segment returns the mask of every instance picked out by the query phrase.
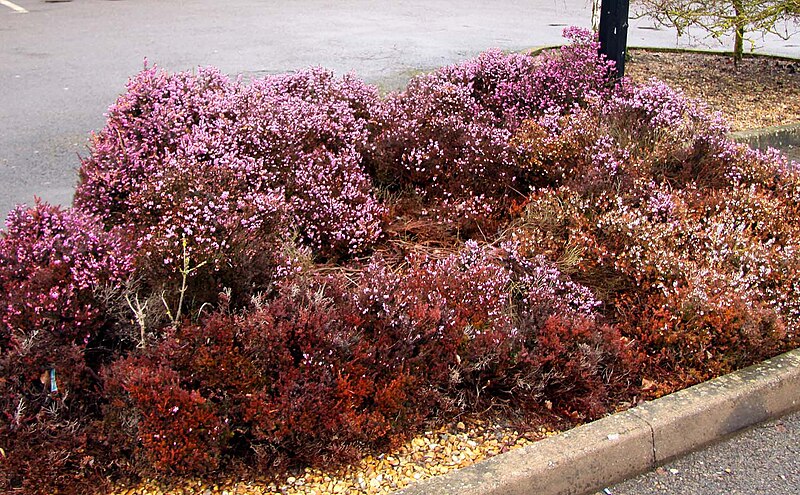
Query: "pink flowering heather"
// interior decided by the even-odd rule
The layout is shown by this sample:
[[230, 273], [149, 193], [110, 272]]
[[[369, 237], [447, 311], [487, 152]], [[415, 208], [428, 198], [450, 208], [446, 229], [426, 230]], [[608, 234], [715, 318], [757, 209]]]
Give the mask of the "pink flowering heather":
[[606, 99], [593, 101], [562, 116], [551, 114], [527, 121], [519, 130], [514, 140], [518, 152], [528, 159], [528, 168], [537, 185], [548, 186], [567, 184], [578, 191], [595, 191], [633, 187], [638, 180], [653, 180], [657, 183], [668, 182], [677, 186], [696, 181], [713, 188], [727, 184], [726, 169], [738, 161], [743, 149], [726, 138], [728, 127], [719, 114], [711, 114], [703, 103], [686, 97], [679, 91], [654, 80], [639, 86], [623, 80]]
[[13, 334], [29, 334], [36, 331], [52, 333], [65, 341], [85, 344], [94, 338], [107, 320], [104, 304], [100, 294], [107, 285], [120, 284], [131, 272], [132, 258], [127, 246], [116, 233], [104, 231], [102, 225], [94, 218], [77, 210], [64, 210], [38, 201], [34, 207], [19, 206], [9, 214], [5, 231], [0, 234], [0, 340], [5, 345]]
[[[47, 493], [92, 490], [104, 481], [89, 464], [94, 462], [92, 421], [100, 399], [100, 390], [94, 378], [100, 362], [106, 360], [123, 344], [115, 339], [114, 320], [109, 313], [106, 296], [115, 292], [132, 271], [132, 258], [128, 246], [116, 232], [106, 232], [98, 220], [78, 210], [61, 208], [38, 202], [32, 207], [18, 206], [9, 214], [5, 230], [0, 233], [0, 396], [0, 410], [4, 411], [4, 420], [0, 422], [0, 449], [15, 453], [0, 460], [0, 491], [7, 493], [21, 489], [26, 493]], [[41, 459], [49, 460], [43, 467]]]
[[589, 288], [573, 281], [543, 255], [537, 255], [529, 259], [523, 255], [517, 242], [509, 241], [501, 244], [500, 253], [512, 276], [513, 284], [509, 289], [514, 298], [517, 316], [521, 327], [537, 330], [552, 316], [593, 319], [597, 314], [597, 310], [601, 303], [592, 293]]
[[282, 189], [257, 191], [244, 188], [234, 162], [231, 167], [206, 167], [200, 175], [195, 168], [175, 164], [158, 171], [131, 196], [137, 203], [128, 211], [128, 222], [136, 229], [137, 265], [143, 281], [153, 290], [160, 290], [164, 284], [171, 290], [179, 284], [178, 272], [187, 267], [194, 270], [190, 278], [194, 293], [204, 302], [212, 302], [222, 288], [232, 288], [238, 297], [266, 288], [275, 275], [281, 245], [288, 236], [289, 211]]
[[[440, 316], [439, 329], [433, 331], [448, 333], [445, 329], [454, 327], [462, 330], [465, 326], [470, 325], [478, 329], [506, 318], [510, 303], [506, 290], [511, 282], [510, 273], [495, 259], [491, 251], [469, 240], [461, 251], [438, 258], [426, 253], [412, 255], [408, 261], [410, 269], [407, 273], [395, 272], [379, 261], [369, 266], [366, 271], [366, 279], [362, 284], [364, 293], [359, 305], [363, 312], [376, 311], [394, 324], [403, 324], [413, 322], [414, 316], [404, 312], [403, 308], [413, 308], [427, 304], [440, 305]], [[461, 315], [462, 311], [470, 316]]]
[[335, 154], [324, 150], [318, 150], [310, 154], [298, 156], [298, 160], [304, 160], [294, 172], [292, 180], [294, 191], [289, 200], [295, 221], [304, 227], [300, 230], [313, 251], [324, 256], [335, 256], [342, 253], [361, 253], [366, 246], [372, 246], [380, 233], [379, 222], [383, 210], [370, 192], [371, 183], [359, 165], [359, 156], [353, 152]]
[[503, 218], [510, 204], [523, 198], [529, 187], [530, 171], [519, 165], [518, 150], [510, 143], [513, 133], [525, 119], [546, 115], [562, 115], [612, 92], [609, 76], [610, 65], [597, 54], [597, 44], [590, 33], [565, 31], [574, 43], [554, 53], [546, 53], [536, 57], [490, 51], [472, 60], [414, 78], [405, 91], [390, 95], [383, 104], [379, 132], [375, 138], [375, 148], [368, 161], [369, 169], [379, 184], [392, 190], [409, 191], [418, 196], [435, 221], [468, 233], [491, 225], [490, 221]]
[[533, 252], [540, 252], [569, 268], [576, 278], [602, 296], [604, 312], [649, 354], [647, 373], [656, 376], [672, 369], [671, 383], [660, 390], [697, 381], [749, 364], [797, 340], [788, 330], [797, 319], [796, 282], [798, 234], [794, 224], [779, 220], [797, 216], [797, 174], [778, 154], [753, 151], [726, 139], [727, 126], [701, 104], [654, 80], [644, 85], [620, 84], [609, 101], [591, 103], [564, 116], [545, 116], [522, 125], [515, 140], [539, 178], [540, 187], [530, 198], [523, 228], [513, 234]]
[[[218, 271], [236, 251], [237, 227], [248, 231], [251, 239], [238, 241], [248, 243], [255, 239], [287, 238], [287, 220], [297, 221], [297, 231], [324, 256], [348, 255], [366, 249], [380, 234], [380, 210], [360, 165], [360, 151], [368, 140], [366, 127], [376, 90], [350, 77], [339, 80], [326, 71], [316, 69], [289, 76], [274, 76], [245, 87], [210, 69], [171, 75], [154, 68], [146, 69], [128, 84], [128, 92], [110, 109], [107, 127], [94, 138], [92, 155], [84, 161], [75, 205], [101, 216], [109, 225], [123, 225], [132, 232], [152, 263], [174, 264], [182, 255], [182, 239], [186, 239], [194, 263], [212, 263]], [[338, 166], [322, 170], [310, 156], [330, 156], [326, 163]]]
[[331, 72], [320, 69], [312, 69], [298, 73], [268, 77], [254, 82], [242, 92], [242, 110], [236, 132], [243, 138], [239, 145], [243, 154], [263, 160], [260, 181], [274, 181], [284, 186], [293, 217], [301, 234], [317, 255], [334, 258], [362, 252], [374, 244], [381, 232], [380, 226], [383, 209], [374, 196], [370, 179], [363, 170], [362, 156], [370, 140], [370, 126], [377, 100], [377, 90], [350, 76], [337, 80]]
[[506, 54], [496, 49], [482, 53], [477, 57], [462, 63], [442, 68], [427, 77], [469, 88], [471, 97], [480, 107], [494, 117], [498, 125], [515, 126], [521, 118], [528, 117], [533, 110], [532, 102], [523, 98], [531, 94], [527, 91], [531, 76], [537, 71], [536, 59], [527, 55], [512, 53]]
[[702, 102], [688, 98], [681, 91], [673, 89], [655, 79], [643, 85], [624, 84], [611, 100], [595, 111], [600, 114], [608, 133], [642, 161], [641, 166], [652, 167], [659, 180], [691, 180], [695, 178], [708, 183], [718, 180], [719, 169], [732, 161], [737, 147], [727, 139], [728, 126], [719, 113], [711, 113]]
[[360, 153], [368, 144], [368, 134], [371, 121], [375, 116], [378, 97], [377, 89], [349, 74], [337, 79], [332, 72], [321, 68], [312, 68], [294, 73], [269, 76], [254, 82], [245, 93], [246, 104], [242, 111], [255, 119], [265, 111], [269, 111], [269, 103], [275, 103], [282, 107], [279, 112], [286, 117], [279, 121], [288, 128], [273, 127], [269, 129], [273, 138], [281, 136], [289, 143], [288, 148], [310, 151], [321, 144], [331, 152], [352, 148]]
[[372, 172], [381, 183], [393, 188], [415, 187], [427, 199], [456, 197], [458, 199], [487, 193], [493, 198], [505, 196], [516, 181], [508, 165], [512, 159], [507, 144], [511, 136], [510, 132], [499, 125], [494, 115], [482, 107], [474, 98], [470, 87], [443, 79], [435, 75], [415, 77], [403, 93], [390, 95], [384, 104], [383, 127], [376, 143], [376, 151], [372, 159]]
[[567, 113], [577, 106], [582, 106], [589, 102], [603, 100], [616, 90], [609, 77], [614, 67], [614, 62], [608, 60], [599, 54], [600, 45], [595, 33], [585, 29], [574, 27], [564, 28], [563, 34], [571, 43], [553, 52], [544, 52], [537, 60], [537, 66], [531, 75], [525, 91], [528, 104], [540, 111], [529, 115], [531, 117], [548, 113]]
[[83, 163], [81, 169], [81, 183], [76, 193], [76, 205], [103, 218], [109, 224], [124, 224], [127, 211], [132, 205], [128, 197], [169, 159], [181, 160], [191, 155], [201, 158], [210, 159], [229, 150], [230, 146], [224, 146], [230, 121], [234, 116], [235, 88], [224, 75], [214, 69], [201, 69], [196, 73], [169, 74], [154, 67], [145, 69], [128, 82], [127, 90], [108, 111], [106, 129], [93, 136], [92, 153]]
[[490, 50], [471, 60], [443, 68], [434, 73], [431, 77], [468, 87], [474, 99], [482, 108], [491, 112], [504, 127], [515, 130], [523, 120], [546, 114], [570, 112], [575, 106], [582, 106], [589, 102], [605, 98], [613, 93], [614, 87], [609, 77], [614, 64], [598, 54], [599, 44], [594, 33], [584, 29], [571, 27], [564, 30], [563, 35], [570, 43], [557, 50], [544, 52], [535, 57], [513, 53], [505, 54], [498, 50]]

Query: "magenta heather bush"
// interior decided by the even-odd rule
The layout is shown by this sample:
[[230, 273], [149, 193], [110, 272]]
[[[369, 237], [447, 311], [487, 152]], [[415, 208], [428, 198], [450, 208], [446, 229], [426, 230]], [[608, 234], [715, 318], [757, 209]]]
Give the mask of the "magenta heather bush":
[[551, 316], [555, 315], [572, 318], [593, 319], [601, 302], [595, 298], [590, 289], [573, 281], [543, 255], [537, 255], [532, 258], [524, 257], [517, 242], [506, 242], [501, 245], [501, 250], [504, 260], [512, 274], [514, 282], [510, 291], [515, 297], [516, 310], [522, 326], [540, 328]]
[[450, 83], [468, 89], [470, 98], [483, 110], [487, 110], [499, 125], [507, 125], [513, 128], [520, 119], [528, 116], [532, 110], [531, 102], [523, 99], [527, 94], [522, 89], [527, 87], [532, 76], [537, 70], [536, 59], [527, 55], [511, 53], [506, 54], [496, 49], [482, 53], [477, 57], [462, 63], [442, 68], [431, 74], [421, 77], [442, 84]]
[[798, 339], [786, 330], [797, 318], [796, 307], [787, 301], [797, 295], [796, 279], [798, 230], [779, 219], [796, 217], [797, 173], [779, 156], [753, 151], [726, 139], [727, 128], [718, 115], [709, 114], [703, 105], [656, 81], [637, 87], [624, 81], [608, 103], [590, 104], [563, 117], [540, 119], [523, 124], [514, 140], [539, 177], [540, 189], [530, 196], [524, 224], [515, 234], [530, 251], [541, 252], [565, 266], [604, 299], [606, 314], [620, 323], [619, 328], [648, 354], [645, 373], [651, 381], [660, 382], [653, 393], [662, 393], [742, 367], [790, 346]]
[[[332, 152], [351, 150], [361, 153], [368, 144], [371, 121], [375, 116], [378, 99], [377, 89], [349, 74], [337, 80], [331, 72], [318, 67], [294, 73], [272, 76], [257, 80], [243, 90], [243, 103], [241, 110], [245, 117], [241, 124], [246, 128], [242, 134], [249, 140], [238, 144], [244, 146], [253, 145], [247, 153], [255, 156], [274, 157], [285, 157], [293, 152], [312, 152], [321, 146]], [[289, 163], [278, 163], [282, 173], [290, 174]], [[248, 127], [256, 131], [251, 137]]]
[[404, 93], [389, 96], [383, 106], [383, 126], [376, 140], [376, 150], [371, 158], [371, 172], [381, 184], [393, 189], [413, 188], [427, 203], [437, 199], [463, 202], [475, 198], [490, 205], [496, 200], [509, 194], [517, 181], [512, 165], [513, 159], [508, 146], [510, 131], [500, 126], [495, 116], [476, 101], [469, 86], [447, 80], [434, 74], [413, 79]]
[[597, 45], [592, 34], [578, 30], [567, 30], [564, 34], [575, 42], [555, 52], [535, 57], [490, 51], [472, 60], [412, 79], [405, 91], [390, 95], [384, 102], [374, 151], [369, 155], [368, 168], [379, 184], [390, 189], [413, 192], [422, 200], [425, 212], [437, 222], [452, 226], [468, 236], [483, 227], [494, 228], [514, 200], [521, 200], [527, 192], [530, 180], [528, 168], [520, 165], [517, 150], [511, 143], [511, 135], [524, 120], [543, 115], [559, 115], [610, 94], [609, 64], [597, 54]]
[[236, 130], [242, 138], [240, 145], [243, 154], [263, 159], [265, 171], [259, 179], [268, 183], [272, 181], [285, 185], [287, 200], [290, 204], [293, 218], [304, 238], [319, 256], [333, 258], [362, 252], [376, 241], [381, 232], [380, 225], [383, 209], [374, 198], [371, 181], [362, 168], [362, 155], [369, 142], [369, 128], [377, 102], [377, 90], [350, 76], [335, 80], [331, 72], [320, 69], [312, 69], [307, 71], [255, 81], [242, 92], [242, 111]]
[[596, 191], [633, 187], [637, 180], [655, 181], [658, 185], [666, 181], [678, 187], [694, 182], [710, 187], [721, 187], [728, 183], [724, 172], [743, 151], [726, 137], [728, 129], [719, 114], [710, 114], [702, 103], [691, 99], [657, 81], [637, 86], [623, 81], [607, 99], [597, 100], [562, 117], [548, 115], [526, 122], [513, 140], [525, 158], [538, 186], [547, 187], [564, 184], [581, 191], [590, 189]]
[[108, 318], [101, 293], [107, 285], [118, 284], [130, 274], [132, 265], [128, 247], [116, 233], [106, 233], [98, 220], [77, 210], [64, 210], [38, 201], [34, 207], [17, 206], [9, 215], [5, 230], [0, 236], [0, 343], [4, 347], [15, 333], [29, 334], [36, 331], [49, 333], [64, 341], [84, 345], [98, 337], [98, 333], [106, 323]]
[[268, 288], [275, 277], [280, 258], [281, 247], [289, 236], [289, 209], [282, 190], [251, 190], [240, 181], [238, 171], [223, 167], [193, 167], [183, 162], [184, 167], [176, 163], [152, 174], [131, 197], [136, 199], [138, 205], [128, 211], [127, 220], [136, 248], [140, 289], [153, 292], [168, 291], [167, 298], [171, 303], [181, 283], [180, 270], [192, 269], [188, 283], [198, 308], [204, 302], [214, 303], [219, 292], [225, 288], [231, 289], [237, 300], [246, 299], [251, 293]]
[[0, 487], [5, 492], [20, 487], [28, 493], [51, 493], [57, 489], [70, 490], [98, 483], [99, 466], [95, 466], [96, 444], [92, 439], [91, 420], [98, 413], [96, 405], [100, 395], [95, 372], [120, 344], [113, 339], [111, 328], [114, 324], [107, 311], [106, 296], [129, 275], [132, 264], [127, 245], [115, 233], [104, 231], [99, 221], [77, 210], [65, 210], [38, 202], [33, 208], [19, 206], [9, 214], [5, 231], [0, 234], [0, 377], [0, 408], [6, 416], [0, 424], [0, 446], [6, 454], [0, 461]]
[[235, 223], [241, 224], [250, 238], [266, 237], [259, 249], [273, 252], [275, 239], [287, 237], [286, 220], [294, 220], [302, 237], [323, 257], [346, 256], [366, 249], [378, 238], [382, 211], [372, 195], [370, 183], [361, 168], [361, 151], [367, 140], [367, 126], [376, 91], [351, 77], [336, 80], [330, 72], [315, 69], [288, 76], [273, 76], [246, 86], [231, 82], [215, 70], [202, 69], [197, 72], [170, 75], [155, 68], [146, 69], [128, 84], [128, 92], [110, 109], [107, 127], [95, 137], [91, 156], [84, 161], [75, 205], [101, 216], [108, 225], [122, 225], [134, 233], [152, 264], [162, 262], [168, 265], [182, 256], [181, 238], [188, 239], [188, 251], [195, 263], [212, 262], [217, 272], [244, 248], [235, 244]]
[[[295, 221], [303, 227], [302, 231], [308, 245], [319, 255], [333, 257], [346, 253], [352, 254], [361, 253], [365, 247], [373, 245], [381, 231], [379, 225], [383, 210], [372, 194], [364, 191], [370, 191], [372, 186], [370, 179], [361, 171], [359, 154], [351, 152], [335, 154], [323, 149], [296, 158], [303, 165], [294, 170], [291, 184], [294, 189], [289, 200]], [[336, 190], [336, 194], [328, 193]]]
[[553, 115], [567, 113], [587, 103], [601, 101], [614, 93], [617, 88], [610, 77], [614, 68], [614, 62], [599, 54], [600, 45], [595, 33], [581, 28], [569, 27], [564, 29], [563, 34], [571, 43], [554, 52], [545, 52], [537, 59], [537, 65], [525, 87], [519, 91], [524, 95], [525, 106], [534, 110], [524, 112], [523, 117], [530, 118], [545, 114]]
[[[129, 196], [138, 190], [138, 185], [147, 182], [152, 174], [163, 168], [163, 162], [171, 158], [181, 160], [193, 155], [224, 153], [232, 147], [227, 145], [229, 120], [236, 115], [233, 108], [235, 88], [224, 75], [214, 69], [199, 69], [197, 73], [183, 73], [169, 74], [154, 67], [145, 69], [128, 82], [127, 90], [108, 111], [106, 129], [93, 137], [92, 154], [81, 166], [81, 183], [76, 193], [76, 205], [101, 217], [108, 223], [124, 225], [127, 212], [139, 204]], [[202, 139], [192, 139], [196, 133]], [[199, 141], [206, 146], [197, 146]]]

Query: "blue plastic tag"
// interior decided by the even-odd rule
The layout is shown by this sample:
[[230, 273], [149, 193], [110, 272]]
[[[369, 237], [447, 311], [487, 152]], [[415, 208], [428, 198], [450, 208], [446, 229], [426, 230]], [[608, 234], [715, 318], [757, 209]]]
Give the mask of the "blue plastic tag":
[[50, 392], [53, 393], [58, 391], [58, 389], [56, 381], [56, 373], [55, 368], [51, 368], [50, 371]]

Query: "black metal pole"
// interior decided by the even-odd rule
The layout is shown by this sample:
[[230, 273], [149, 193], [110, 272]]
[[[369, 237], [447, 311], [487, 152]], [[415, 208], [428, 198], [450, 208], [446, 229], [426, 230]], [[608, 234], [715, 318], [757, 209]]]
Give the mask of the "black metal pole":
[[600, 53], [606, 56], [609, 60], [613, 60], [616, 64], [617, 77], [624, 77], [625, 56], [627, 48], [627, 37], [629, 6], [629, 0], [601, 0], [601, 9], [599, 31], [599, 37], [601, 46]]

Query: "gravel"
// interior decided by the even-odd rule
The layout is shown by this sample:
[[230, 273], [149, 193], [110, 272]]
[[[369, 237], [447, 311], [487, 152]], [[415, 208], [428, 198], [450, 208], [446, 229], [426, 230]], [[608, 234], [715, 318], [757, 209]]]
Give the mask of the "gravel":
[[168, 486], [155, 482], [145, 482], [135, 486], [117, 486], [112, 495], [258, 495], [387, 494], [404, 487], [415, 481], [446, 473], [501, 453], [527, 445], [558, 432], [546, 427], [524, 432], [496, 421], [466, 420], [450, 424], [414, 437], [391, 452], [367, 456], [358, 463], [339, 470], [328, 470], [317, 468], [307, 468], [289, 472], [271, 480], [232, 480], [214, 483], [199, 481], [186, 482], [177, 486]]

